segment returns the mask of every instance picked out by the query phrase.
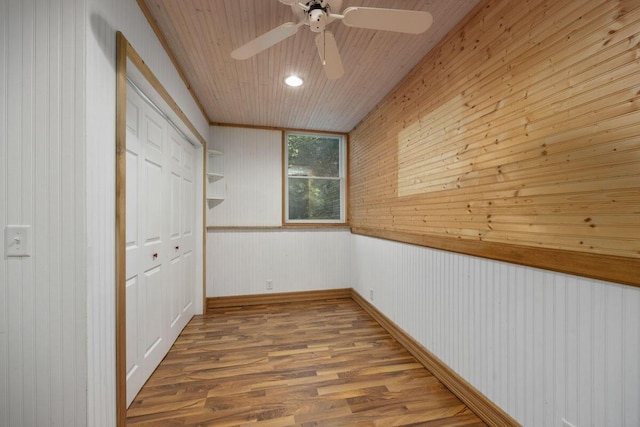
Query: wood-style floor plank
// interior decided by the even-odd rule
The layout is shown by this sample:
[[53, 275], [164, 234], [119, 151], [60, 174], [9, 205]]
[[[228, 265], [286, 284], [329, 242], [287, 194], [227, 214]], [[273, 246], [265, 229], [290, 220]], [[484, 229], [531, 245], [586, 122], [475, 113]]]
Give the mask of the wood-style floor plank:
[[296, 426], [486, 426], [483, 422], [404, 349], [379, 325], [350, 298], [332, 300], [255, 306], [217, 310], [204, 316], [197, 316], [189, 323], [165, 358], [144, 386], [128, 410], [127, 426], [147, 426], [266, 426], [273, 427]]

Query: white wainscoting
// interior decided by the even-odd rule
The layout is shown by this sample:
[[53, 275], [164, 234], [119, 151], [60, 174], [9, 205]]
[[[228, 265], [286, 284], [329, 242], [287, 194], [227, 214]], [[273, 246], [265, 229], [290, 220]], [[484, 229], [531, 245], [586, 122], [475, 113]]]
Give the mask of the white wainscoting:
[[374, 295], [373, 304], [397, 324], [522, 424], [533, 427], [562, 427], [562, 417], [577, 427], [594, 426], [636, 427], [640, 425], [640, 289], [394, 242], [353, 235], [351, 252], [351, 284], [363, 297], [368, 298], [371, 288]]
[[75, 2], [22, 0], [0, 2], [0, 227], [10, 224], [31, 226], [31, 256], [26, 258], [5, 258], [3, 243], [0, 260], [0, 427], [37, 426], [86, 426], [87, 357], [86, 352], [86, 287], [84, 153], [84, 10]]
[[[349, 266], [350, 230], [224, 230], [208, 231], [207, 236], [207, 296], [211, 297], [258, 294], [346, 288], [350, 287], [349, 280]], [[266, 280], [273, 280], [274, 290], [266, 291]]]
[[208, 131], [208, 126], [135, 2], [127, 0], [46, 1], [25, 0], [0, 2], [0, 130], [0, 224], [28, 224], [32, 226], [32, 258], [0, 260], [0, 426], [113, 426], [115, 422], [114, 342], [115, 284], [114, 240], [115, 230], [115, 31], [122, 30], [204, 136]]
[[224, 176], [220, 185], [224, 186], [224, 200], [208, 207], [208, 225], [219, 226], [281, 226], [282, 208], [282, 131], [251, 128], [212, 126], [209, 135], [209, 147], [224, 152], [220, 161], [223, 165]]
[[[115, 192], [115, 123], [116, 81], [115, 70], [116, 48], [116, 31], [121, 31], [200, 133], [206, 138], [209, 128], [208, 121], [202, 114], [192, 97], [135, 1], [131, 0], [83, 0], [70, 3], [83, 12], [82, 35], [86, 41], [85, 73], [86, 99], [82, 100], [86, 122], [86, 133], [83, 137], [86, 174], [86, 183], [82, 183], [87, 196], [86, 216], [87, 246], [86, 252], [88, 269], [86, 281], [87, 293], [84, 303], [87, 307], [87, 342], [82, 352], [88, 356], [88, 374], [86, 414], [86, 425], [93, 427], [112, 427], [115, 423]], [[196, 171], [199, 175], [202, 171], [199, 164]], [[202, 306], [196, 301], [196, 307]]]

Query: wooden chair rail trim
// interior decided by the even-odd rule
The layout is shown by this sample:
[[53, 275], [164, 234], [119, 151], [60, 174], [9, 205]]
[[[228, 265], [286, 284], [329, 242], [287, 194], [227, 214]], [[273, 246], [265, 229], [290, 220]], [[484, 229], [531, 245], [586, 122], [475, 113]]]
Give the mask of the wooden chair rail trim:
[[343, 288], [341, 289], [336, 289], [313, 291], [262, 294], [233, 296], [213, 297], [207, 298], [207, 312], [219, 308], [223, 308], [258, 305], [280, 303], [286, 303], [344, 298], [351, 298], [352, 292], [351, 288]]
[[207, 226], [207, 231], [232, 231], [237, 230], [241, 231], [264, 230], [285, 230], [283, 231], [291, 230], [314, 229], [350, 229], [349, 225], [345, 223], [331, 224], [327, 224], [307, 223], [305, 224], [299, 224], [291, 225], [291, 224], [279, 226], [253, 226], [249, 225], [243, 226], [226, 226], [222, 225], [210, 226], [212, 225]]
[[520, 424], [454, 371], [447, 365], [403, 330], [354, 290], [353, 289], [350, 297], [381, 325], [387, 332], [455, 395], [488, 425], [497, 427], [508, 426], [522, 426]]
[[352, 227], [351, 232], [355, 234], [399, 242], [475, 256], [527, 266], [544, 269], [633, 286], [640, 287], [640, 258], [630, 258], [610, 255], [545, 248], [538, 248], [500, 243], [472, 240], [466, 240], [429, 235], [425, 235], [360, 227]]

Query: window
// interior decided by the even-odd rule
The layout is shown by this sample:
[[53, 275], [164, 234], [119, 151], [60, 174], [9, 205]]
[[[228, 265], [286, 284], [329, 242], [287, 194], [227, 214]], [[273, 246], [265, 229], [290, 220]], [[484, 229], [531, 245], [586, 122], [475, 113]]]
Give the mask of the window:
[[307, 134], [288, 132], [286, 136], [285, 177], [285, 210], [284, 215], [286, 223], [345, 223], [345, 194], [346, 190], [345, 175], [345, 138], [340, 135], [316, 134]]

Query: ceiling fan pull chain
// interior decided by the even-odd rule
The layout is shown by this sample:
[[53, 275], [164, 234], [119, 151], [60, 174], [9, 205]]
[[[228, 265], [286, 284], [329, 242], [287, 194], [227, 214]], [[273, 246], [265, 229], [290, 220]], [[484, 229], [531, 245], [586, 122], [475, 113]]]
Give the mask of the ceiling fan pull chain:
[[324, 67], [326, 64], [326, 30], [323, 30], [323, 58], [322, 63]]

